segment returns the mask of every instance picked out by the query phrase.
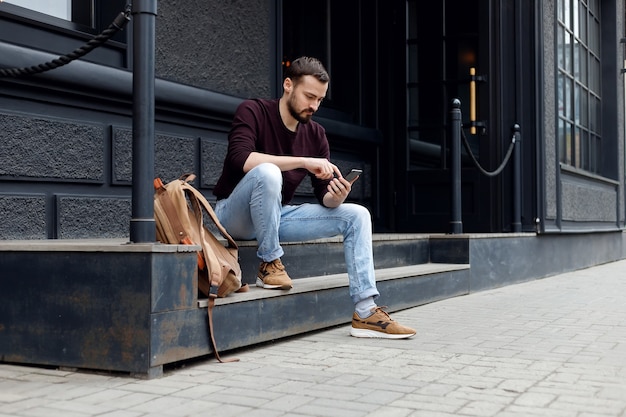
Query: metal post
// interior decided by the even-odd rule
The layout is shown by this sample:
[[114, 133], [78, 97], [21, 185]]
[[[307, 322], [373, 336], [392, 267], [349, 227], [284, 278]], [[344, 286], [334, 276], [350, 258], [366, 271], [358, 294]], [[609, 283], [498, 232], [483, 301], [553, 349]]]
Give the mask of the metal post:
[[132, 163], [132, 216], [130, 224], [130, 239], [132, 243], [151, 242], [156, 241], [156, 231], [154, 218], [153, 195], [155, 136], [154, 118], [155, 112], [155, 27], [157, 7], [157, 0], [134, 0], [132, 9], [133, 21], [133, 130]]
[[450, 222], [452, 234], [462, 234], [462, 222], [461, 215], [462, 211], [461, 194], [461, 131], [462, 127], [461, 102], [457, 99], [452, 100], [452, 108], [450, 112], [451, 146], [451, 165], [450, 169], [451, 175], [451, 220]]
[[513, 168], [513, 211], [512, 228], [513, 232], [518, 233], [522, 231], [521, 216], [521, 151], [522, 153], [521, 144], [521, 133], [520, 135], [521, 127], [516, 123], [512, 128], [515, 141]]

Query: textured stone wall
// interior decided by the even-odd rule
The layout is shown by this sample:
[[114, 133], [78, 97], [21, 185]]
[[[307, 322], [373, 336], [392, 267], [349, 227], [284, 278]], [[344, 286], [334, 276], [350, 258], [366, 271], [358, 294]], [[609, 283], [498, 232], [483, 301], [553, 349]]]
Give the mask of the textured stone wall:
[[12, 195], [0, 195], [0, 213], [2, 217], [0, 224], [0, 239], [45, 239], [47, 236], [46, 221], [46, 201], [44, 195], [29, 195], [23, 196], [14, 194]]
[[[0, 114], [0, 123], [3, 139], [0, 143], [0, 178], [11, 178], [13, 191], [0, 190], [0, 210], [3, 220], [0, 224], [0, 239], [45, 239], [51, 237], [66, 239], [81, 238], [128, 238], [131, 213], [132, 156], [132, 132], [130, 128], [105, 125], [95, 125]], [[198, 178], [194, 184], [205, 191], [208, 197], [221, 172], [222, 163], [226, 150], [226, 133], [206, 131], [203, 136], [180, 136], [157, 132], [155, 140], [155, 175], [168, 182], [185, 173], [194, 173]], [[44, 192], [28, 191], [42, 188]]]
[[270, 27], [271, 0], [175, 0], [158, 3], [156, 72], [159, 77], [240, 97], [267, 97], [271, 96], [270, 85], [271, 64], [270, 59], [270, 34], [275, 29]]
[[543, 67], [544, 75], [542, 88], [543, 96], [543, 130], [544, 154], [544, 167], [545, 207], [547, 218], [554, 220], [557, 216], [557, 179], [556, 174], [558, 158], [558, 151], [556, 141], [557, 136], [556, 125], [556, 109], [555, 60], [556, 41], [553, 29], [555, 20], [556, 4], [554, 0], [547, 0], [542, 3], [543, 21], [541, 31], [543, 38]]
[[[105, 182], [106, 136], [103, 126], [17, 115], [0, 114], [0, 129], [2, 136], [0, 143], [0, 177], [9, 178], [16, 183], [39, 182], [44, 186], [56, 182], [66, 186], [73, 183], [77, 187], [97, 187]], [[107, 205], [93, 204], [84, 207], [76, 203], [82, 200], [94, 201], [86, 197], [72, 196], [60, 191], [56, 193], [27, 191], [32, 187], [11, 187], [17, 191], [0, 193], [0, 211], [3, 220], [0, 224], [0, 239], [45, 239], [59, 229], [59, 237], [76, 237], [72, 230], [84, 229], [77, 234], [85, 235], [89, 229], [92, 236], [102, 236], [101, 230], [106, 229], [105, 236], [119, 236], [119, 227], [109, 225], [119, 223], [119, 209], [111, 210]]]
[[69, 180], [80, 180], [98, 182], [104, 181], [103, 166], [104, 154], [103, 131], [101, 127], [35, 118], [24, 116], [0, 115], [0, 130], [3, 134], [0, 143], [0, 176], [9, 176], [21, 178], [29, 178]]

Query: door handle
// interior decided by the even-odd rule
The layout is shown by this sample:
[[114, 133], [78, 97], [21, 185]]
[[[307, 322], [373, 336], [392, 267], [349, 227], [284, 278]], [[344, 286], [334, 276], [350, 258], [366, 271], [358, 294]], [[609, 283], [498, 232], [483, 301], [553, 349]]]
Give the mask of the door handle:
[[476, 82], [485, 82], [487, 77], [478, 75], [476, 75], [476, 68], [471, 66], [470, 71], [470, 81], [469, 85], [470, 89], [470, 116], [469, 114], [470, 122], [470, 133], [473, 135], [477, 134], [477, 128], [481, 128], [483, 133], [486, 125], [483, 121], [477, 121], [477, 105]]

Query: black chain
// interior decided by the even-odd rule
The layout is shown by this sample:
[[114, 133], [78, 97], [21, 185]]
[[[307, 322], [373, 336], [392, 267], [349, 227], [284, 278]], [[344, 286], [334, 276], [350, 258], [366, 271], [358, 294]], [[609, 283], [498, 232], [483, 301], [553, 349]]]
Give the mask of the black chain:
[[12, 68], [0, 69], [0, 78], [7, 77], [16, 77], [26, 75], [32, 75], [48, 71], [65, 65], [75, 60], [80, 58], [106, 42], [118, 32], [122, 30], [130, 20], [131, 8], [131, 3], [128, 3], [124, 12], [121, 12], [108, 27], [98, 35], [79, 48], [70, 53], [61, 56], [51, 61], [37, 65], [21, 68]]
[[515, 145], [516, 139], [515, 133], [512, 137], [511, 142], [508, 150], [502, 163], [496, 170], [492, 171], [488, 171], [483, 168], [475, 157], [472, 151], [463, 129], [461, 129], [461, 134], [463, 141], [464, 146], [467, 152], [475, 165], [479, 170], [483, 174], [487, 176], [492, 177], [496, 176], [500, 174], [507, 164], [512, 154]]

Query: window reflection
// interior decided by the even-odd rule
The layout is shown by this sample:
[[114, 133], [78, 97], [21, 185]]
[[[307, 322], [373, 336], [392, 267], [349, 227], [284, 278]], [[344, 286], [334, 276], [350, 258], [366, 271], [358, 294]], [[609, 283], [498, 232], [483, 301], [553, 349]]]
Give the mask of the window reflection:
[[52, 16], [67, 20], [71, 20], [72, 13], [71, 0], [4, 0], [4, 2]]

